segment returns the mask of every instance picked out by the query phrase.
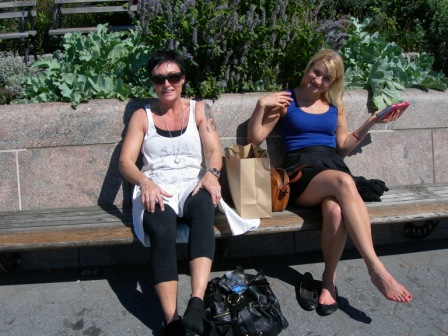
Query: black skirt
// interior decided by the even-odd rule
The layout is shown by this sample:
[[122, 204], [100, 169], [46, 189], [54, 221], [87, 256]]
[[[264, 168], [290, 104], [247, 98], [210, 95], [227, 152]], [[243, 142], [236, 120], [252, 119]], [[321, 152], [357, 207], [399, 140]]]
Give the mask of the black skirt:
[[286, 155], [285, 160], [284, 167], [288, 174], [301, 165], [304, 164], [305, 166], [302, 170], [302, 176], [291, 188], [291, 195], [290, 200], [292, 201], [298, 198], [303, 192], [314, 177], [321, 172], [330, 169], [342, 171], [350, 175], [352, 174], [344, 161], [343, 157], [337, 152], [335, 148], [324, 146], [312, 146], [290, 152]]
[[344, 161], [343, 157], [337, 152], [335, 148], [324, 146], [311, 146], [288, 153], [285, 159], [284, 167], [288, 174], [304, 163], [305, 166], [302, 170], [302, 177], [295, 183], [291, 187], [290, 202], [294, 202], [303, 192], [314, 177], [321, 172], [329, 169], [341, 171], [350, 175], [354, 180], [358, 191], [362, 198], [366, 202], [377, 202], [382, 200], [380, 198], [384, 192], [389, 190], [383, 180], [373, 179], [367, 179], [361, 176], [353, 176]]

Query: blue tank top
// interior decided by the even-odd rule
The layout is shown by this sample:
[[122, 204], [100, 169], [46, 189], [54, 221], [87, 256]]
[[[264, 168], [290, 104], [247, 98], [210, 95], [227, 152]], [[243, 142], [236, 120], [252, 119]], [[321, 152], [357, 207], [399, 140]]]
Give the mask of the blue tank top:
[[311, 146], [321, 146], [336, 147], [336, 138], [335, 134], [338, 118], [338, 109], [331, 104], [327, 112], [320, 114], [313, 114], [305, 112], [299, 107], [294, 91], [287, 90], [291, 93], [293, 100], [288, 108], [285, 116], [280, 119], [279, 123], [283, 141], [284, 148], [286, 153], [303, 148]]

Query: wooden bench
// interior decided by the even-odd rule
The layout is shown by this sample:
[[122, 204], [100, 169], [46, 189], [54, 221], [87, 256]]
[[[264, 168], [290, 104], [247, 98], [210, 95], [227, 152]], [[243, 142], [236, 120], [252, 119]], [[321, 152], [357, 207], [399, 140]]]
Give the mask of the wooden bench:
[[[130, 203], [131, 190], [118, 171], [118, 159], [125, 130], [132, 113], [145, 104], [146, 100], [119, 101], [115, 99], [102, 99], [80, 104], [75, 111], [66, 103], [20, 104], [0, 107], [2, 126], [0, 138], [0, 254], [20, 253], [23, 268], [48, 267], [77, 267], [83, 265], [136, 262], [136, 258], [146, 258], [147, 252], [136, 239], [132, 231], [130, 210], [122, 206]], [[405, 117], [394, 123], [374, 127], [357, 152], [345, 159], [355, 176], [383, 179], [391, 190], [385, 193], [381, 202], [367, 203], [371, 218], [374, 243], [379, 245], [410, 241], [406, 234], [407, 222], [419, 226], [428, 223], [420, 231], [422, 236], [439, 221], [437, 229], [428, 239], [448, 238], [448, 175], [446, 146], [448, 134], [447, 94], [436, 91], [424, 92], [413, 89], [403, 93], [404, 99], [412, 102]], [[225, 257], [290, 254], [318, 250], [321, 218], [317, 210], [290, 208], [262, 221], [259, 228], [242, 236], [232, 237], [224, 216], [218, 213], [214, 223], [219, 253], [225, 247]], [[257, 101], [264, 93], [247, 94], [225, 94], [211, 104], [214, 110], [223, 150], [232, 143], [245, 144], [247, 121]], [[358, 125], [366, 120], [367, 111], [359, 108], [368, 100], [368, 91], [348, 91], [345, 96], [349, 125]], [[273, 165], [282, 164], [281, 139], [274, 131], [261, 147], [267, 148]], [[48, 255], [57, 257], [57, 261], [45, 264]], [[229, 203], [229, 197], [223, 184], [223, 198]], [[222, 185], [227, 179], [223, 170]], [[440, 108], [436, 112], [433, 107], [434, 103]], [[178, 250], [186, 251], [183, 244]]]
[[7, 19], [16, 20], [18, 25], [18, 30], [11, 32], [0, 32], [0, 40], [7, 39], [17, 39], [25, 45], [24, 50], [24, 59], [25, 63], [29, 63], [29, 52], [31, 47], [33, 47], [35, 60], [37, 58], [36, 49], [34, 45], [34, 39], [37, 33], [34, 27], [34, 19], [36, 16], [36, 11], [35, 9], [36, 1], [2, 1], [0, 4], [0, 19]]
[[[84, 33], [88, 33], [97, 31], [97, 27], [65, 27], [64, 20], [64, 15], [97, 13], [105, 13], [128, 12], [132, 17], [131, 13], [136, 12], [137, 8], [136, 2], [132, 0], [55, 0], [52, 15], [52, 29], [49, 30], [49, 35], [57, 38], [67, 33], [79, 32]], [[125, 25], [121, 26], [110, 26], [109, 31], [125, 31], [133, 28], [135, 26], [129, 25]]]
[[[107, 207], [84, 207], [86, 208], [53, 209], [10, 212], [0, 212], [0, 252], [9, 252], [42, 249], [127, 244], [139, 243], [133, 233], [132, 228], [132, 216], [129, 208]], [[369, 210], [372, 225], [376, 225], [424, 221], [437, 221], [448, 216], [448, 184], [431, 184], [396, 188], [389, 190], [382, 198], [382, 202], [366, 203]], [[321, 217], [319, 211], [312, 209], [290, 208], [283, 212], [273, 213], [273, 217], [261, 219], [260, 228], [245, 234], [252, 235], [317, 230], [321, 229]], [[218, 212], [215, 221], [215, 234], [217, 238], [230, 238], [232, 234], [224, 215]]]

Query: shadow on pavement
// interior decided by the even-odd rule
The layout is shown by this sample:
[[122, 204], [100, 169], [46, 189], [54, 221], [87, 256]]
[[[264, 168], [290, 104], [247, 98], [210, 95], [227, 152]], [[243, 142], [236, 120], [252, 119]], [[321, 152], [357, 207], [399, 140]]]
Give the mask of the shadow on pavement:
[[[156, 336], [162, 335], [162, 324], [164, 318], [157, 295], [149, 277], [149, 266], [142, 264], [134, 264], [130, 265], [116, 265], [101, 267], [94, 267], [78, 269], [18, 271], [0, 275], [0, 286], [27, 284], [102, 280], [106, 280], [124, 309], [134, 316]], [[322, 256], [320, 252], [311, 252], [298, 255], [224, 259], [217, 258], [213, 265], [212, 272], [218, 275], [239, 266], [249, 270], [262, 271], [269, 278], [275, 278], [295, 288], [297, 294], [299, 281], [303, 275], [292, 267], [303, 264], [322, 263]], [[426, 251], [432, 251], [448, 248], [448, 240], [424, 240], [390, 246], [377, 246], [376, 249], [379, 256], [411, 253]], [[343, 297], [338, 298], [340, 309], [353, 319], [362, 323], [369, 324], [373, 320], [362, 311], [350, 305], [349, 301]], [[341, 260], [348, 260], [360, 257], [356, 250], [345, 250]], [[180, 274], [189, 275], [188, 261], [181, 260], [178, 267]], [[117, 310], [122, 308], [117, 306]]]

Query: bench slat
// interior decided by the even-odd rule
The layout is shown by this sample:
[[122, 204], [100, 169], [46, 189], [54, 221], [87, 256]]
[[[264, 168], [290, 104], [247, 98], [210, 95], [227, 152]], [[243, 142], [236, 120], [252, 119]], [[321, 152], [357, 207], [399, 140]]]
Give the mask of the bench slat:
[[29, 16], [29, 12], [34, 18], [36, 15], [36, 11], [34, 10], [30, 11], [27, 11], [23, 12], [19, 11], [9, 12], [0, 13], [0, 19], [8, 19], [19, 18], [24, 17], [25, 18]]
[[[37, 33], [34, 29], [34, 17], [36, 17], [36, 11], [35, 9], [36, 1], [2, 1], [0, 4], [0, 19], [11, 19], [20, 22], [18, 31], [12, 32], [6, 32], [0, 33], [0, 39], [20, 39], [20, 42], [25, 42], [24, 47], [24, 60], [27, 65], [29, 59], [29, 52], [30, 48], [34, 44], [30, 44], [30, 40], [33, 40]], [[35, 47], [34, 50], [34, 57], [37, 58], [37, 52]], [[30, 30], [24, 30], [28, 25]]]
[[117, 6], [87, 7], [65, 8], [61, 8], [60, 11], [61, 14], [75, 14], [96, 13], [100, 13], [121, 12], [136, 11], [138, 7], [134, 5], [129, 8], [121, 6]]
[[[0, 212], [0, 251], [8, 251], [27, 250], [47, 248], [92, 246], [118, 244], [130, 244], [136, 242], [132, 229], [132, 218], [131, 209], [127, 207], [106, 207], [93, 206], [80, 208], [33, 210], [10, 212]], [[393, 189], [386, 193], [381, 202], [366, 203], [371, 220], [372, 225], [392, 224], [429, 219], [435, 219], [448, 218], [448, 185], [431, 185], [429, 186], [415, 186]], [[261, 219], [259, 228], [245, 234], [251, 235], [305, 231], [310, 230], [320, 230], [322, 220], [320, 212], [316, 209], [288, 208], [286, 211], [273, 213], [273, 217]], [[232, 234], [224, 214], [218, 213], [215, 217], [215, 237], [220, 238], [232, 237]]]
[[19, 8], [30, 7], [34, 7], [36, 3], [36, 1], [6, 1], [8, 2], [2, 1], [4, 2], [0, 2], [0, 9], [13, 8]]
[[35, 31], [28, 31], [26, 32], [18, 32], [4, 33], [0, 33], [0, 38], [3, 39], [14, 39], [23, 38], [27, 38], [30, 36], [34, 36], [38, 33]]
[[129, 209], [117, 208], [103, 209], [100, 207], [93, 207], [89, 208], [69, 209], [52, 209], [41, 211], [30, 211], [7, 213], [0, 213], [0, 230], [19, 230], [24, 228], [28, 229], [37, 228], [51, 228], [56, 229], [59, 227], [73, 226], [73, 224], [86, 226], [103, 225], [109, 225], [115, 223], [119, 225], [125, 225], [130, 226], [132, 223], [132, 215]]
[[29, 232], [7, 233], [0, 235], [0, 249], [6, 252], [11, 251], [49, 248], [76, 247], [91, 246], [93, 242], [96, 246], [114, 244], [130, 244], [134, 242], [134, 238], [130, 228], [123, 226], [112, 228], [108, 227], [58, 230], [50, 231]]
[[129, 3], [129, 0], [55, 0], [55, 4], [73, 4], [92, 3], [103, 3], [112, 2], [116, 3], [118, 2]]
[[[80, 27], [78, 28], [70, 28], [50, 29], [49, 31], [49, 35], [63, 35], [67, 33], [73, 33], [77, 32], [86, 33], [95, 32], [99, 29], [96, 27]], [[107, 31], [126, 31], [134, 28], [134, 26], [109, 26]]]

